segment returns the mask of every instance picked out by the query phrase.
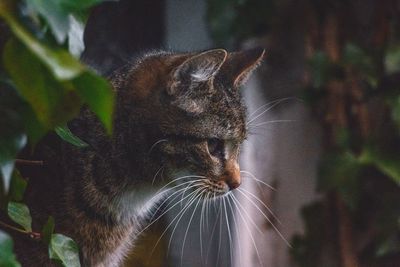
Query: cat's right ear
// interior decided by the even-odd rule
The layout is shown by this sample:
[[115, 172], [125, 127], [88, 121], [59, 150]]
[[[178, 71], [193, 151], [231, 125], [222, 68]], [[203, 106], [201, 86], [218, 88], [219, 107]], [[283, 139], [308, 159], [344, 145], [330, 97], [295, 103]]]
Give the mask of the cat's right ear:
[[168, 93], [172, 95], [178, 92], [182, 86], [187, 89], [193, 88], [198, 84], [212, 80], [218, 72], [222, 65], [225, 61], [227, 56], [227, 52], [223, 49], [213, 49], [190, 57], [174, 69], [172, 76], [172, 81], [170, 85], [167, 89]]

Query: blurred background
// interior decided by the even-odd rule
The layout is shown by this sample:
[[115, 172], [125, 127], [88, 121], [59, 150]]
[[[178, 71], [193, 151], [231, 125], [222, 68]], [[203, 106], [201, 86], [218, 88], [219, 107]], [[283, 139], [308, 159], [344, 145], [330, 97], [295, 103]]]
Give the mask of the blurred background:
[[[400, 152], [399, 148], [400, 106], [400, 47], [399, 38], [400, 0], [366, 0], [360, 1], [334, 0], [214, 0], [202, 1], [194, 0], [123, 1], [103, 3], [92, 12], [85, 34], [86, 48], [82, 58], [106, 74], [136, 54], [153, 49], [171, 50], [181, 52], [221, 47], [231, 51], [261, 46], [266, 48], [266, 59], [253, 77], [242, 90], [252, 123], [250, 137], [243, 145], [241, 163], [243, 174], [242, 191], [235, 194], [237, 201], [233, 212], [227, 212], [229, 226], [221, 216], [218, 207], [211, 211], [207, 220], [218, 227], [200, 228], [201, 209], [188, 211], [182, 218], [174, 232], [169, 229], [163, 239], [155, 245], [161, 234], [179, 213], [179, 209], [171, 212], [143, 238], [127, 266], [262, 266], [285, 267], [293, 266], [312, 267], [400, 266]], [[276, 190], [271, 189], [263, 183], [271, 184]]]

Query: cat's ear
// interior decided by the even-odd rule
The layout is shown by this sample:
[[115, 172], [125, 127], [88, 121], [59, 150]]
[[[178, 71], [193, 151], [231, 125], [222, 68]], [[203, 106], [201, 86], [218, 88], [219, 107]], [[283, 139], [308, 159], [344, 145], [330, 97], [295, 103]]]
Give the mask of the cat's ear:
[[173, 94], [182, 86], [187, 87], [191, 85], [209, 81], [216, 75], [224, 62], [227, 56], [227, 52], [223, 49], [214, 49], [191, 56], [178, 66], [174, 70], [172, 76], [172, 82], [168, 89], [168, 94]]
[[253, 48], [255, 49], [246, 50], [237, 52], [229, 53], [224, 63], [221, 67], [218, 77], [221, 81], [225, 83], [229, 86], [238, 87], [244, 83], [255, 69], [259, 66], [265, 54], [265, 50], [261, 48]]

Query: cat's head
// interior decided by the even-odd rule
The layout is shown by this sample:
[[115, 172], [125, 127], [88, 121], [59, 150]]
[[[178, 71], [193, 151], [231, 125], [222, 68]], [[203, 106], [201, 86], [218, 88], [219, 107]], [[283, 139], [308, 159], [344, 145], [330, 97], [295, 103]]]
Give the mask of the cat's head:
[[238, 160], [239, 156], [239, 147], [247, 136], [246, 112], [240, 96], [240, 87], [259, 63], [264, 55], [264, 50], [258, 49], [229, 53], [222, 49], [215, 49], [199, 53], [181, 54], [169, 54], [163, 53], [147, 56], [138, 63], [124, 79], [124, 85], [116, 84], [123, 89], [119, 99], [129, 112], [128, 119], [132, 134], [130, 138], [135, 139], [136, 148], [132, 152], [142, 159], [148, 159], [143, 164], [143, 168], [150, 170], [148, 180], [154, 179], [156, 183], [175, 181], [178, 185], [200, 191], [205, 196], [218, 196], [238, 187], [241, 182]]

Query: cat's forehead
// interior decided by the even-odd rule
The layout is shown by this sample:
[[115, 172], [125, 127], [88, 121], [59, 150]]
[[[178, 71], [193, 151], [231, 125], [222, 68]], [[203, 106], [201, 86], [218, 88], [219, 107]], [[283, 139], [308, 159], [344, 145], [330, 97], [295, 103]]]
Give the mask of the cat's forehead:
[[206, 110], [199, 114], [193, 115], [182, 112], [173, 112], [169, 113], [168, 111], [161, 115], [163, 123], [162, 123], [164, 135], [190, 136], [202, 139], [212, 138], [228, 139], [240, 142], [247, 136], [246, 117], [245, 106], [239, 101], [236, 102], [230, 101], [229, 97], [219, 102], [215, 99], [209, 103]]

